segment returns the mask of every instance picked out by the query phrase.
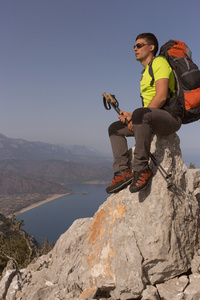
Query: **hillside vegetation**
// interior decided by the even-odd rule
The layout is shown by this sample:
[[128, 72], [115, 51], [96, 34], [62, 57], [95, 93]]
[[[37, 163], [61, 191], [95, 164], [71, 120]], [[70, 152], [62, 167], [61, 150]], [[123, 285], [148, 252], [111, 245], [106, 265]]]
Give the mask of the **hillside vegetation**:
[[0, 212], [0, 275], [7, 264], [9, 260], [13, 265], [18, 268], [23, 268], [27, 266], [31, 262], [34, 257], [37, 257], [44, 253], [48, 253], [49, 250], [52, 249], [53, 245], [50, 245], [46, 240], [42, 246], [38, 244], [36, 240], [30, 235], [25, 232], [20, 228], [24, 225], [23, 220], [16, 222], [15, 218], [7, 218], [2, 214]]

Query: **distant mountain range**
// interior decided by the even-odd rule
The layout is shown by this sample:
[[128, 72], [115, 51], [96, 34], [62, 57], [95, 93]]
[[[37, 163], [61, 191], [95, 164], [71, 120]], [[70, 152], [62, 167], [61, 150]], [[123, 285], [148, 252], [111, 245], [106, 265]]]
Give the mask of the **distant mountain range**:
[[39, 161], [51, 159], [75, 162], [90, 163], [96, 163], [101, 162], [106, 159], [103, 155], [103, 157], [98, 153], [94, 150], [85, 146], [77, 146], [79, 145], [67, 146], [55, 145], [47, 143], [39, 142], [33, 142], [27, 141], [23, 139], [17, 139], [9, 138], [2, 134], [0, 134], [0, 160], [9, 159], [36, 160]]
[[[96, 182], [102, 183], [110, 180], [112, 176], [111, 163], [111, 159], [100, 156], [90, 149], [85, 146], [74, 146], [66, 147], [39, 142], [31, 142], [21, 139], [12, 139], [0, 134], [0, 194], [5, 193], [9, 193], [14, 189], [15, 193], [32, 192], [38, 192], [42, 190], [42, 192], [53, 190], [59, 190], [59, 185], [61, 192], [68, 183]], [[53, 188], [53, 183], [57, 184], [57, 186]], [[52, 188], [48, 187], [51, 182]]]
[[[59, 160], [50, 160], [40, 161], [26, 160], [8, 159], [6, 160], [0, 160], [0, 170], [6, 170], [16, 174], [19, 174], [28, 177], [28, 176], [35, 177], [37, 176], [44, 179], [48, 181], [53, 181], [62, 184], [66, 185], [70, 183], [86, 183], [90, 182], [103, 183], [109, 181], [112, 175], [111, 167], [99, 166], [92, 167], [90, 165], [72, 162], [68, 162]], [[1, 186], [0, 188], [0, 195], [1, 193]]]
[[14, 172], [7, 170], [0, 170], [0, 194], [3, 195], [10, 195], [39, 193], [40, 194], [64, 194], [68, 192], [69, 192], [69, 190], [60, 184], [55, 182], [52, 181], [54, 180], [48, 180], [44, 178], [46, 177], [40, 176], [29, 176], [18, 174]]

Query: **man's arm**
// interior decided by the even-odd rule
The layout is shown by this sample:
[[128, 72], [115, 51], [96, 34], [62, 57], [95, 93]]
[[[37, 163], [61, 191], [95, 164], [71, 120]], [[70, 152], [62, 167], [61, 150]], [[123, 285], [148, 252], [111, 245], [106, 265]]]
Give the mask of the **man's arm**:
[[167, 78], [160, 78], [162, 79], [158, 79], [155, 83], [155, 87], [156, 93], [154, 97], [152, 99], [148, 106], [148, 107], [153, 108], [161, 108], [164, 104], [166, 100], [168, 95], [168, 91], [169, 79]]

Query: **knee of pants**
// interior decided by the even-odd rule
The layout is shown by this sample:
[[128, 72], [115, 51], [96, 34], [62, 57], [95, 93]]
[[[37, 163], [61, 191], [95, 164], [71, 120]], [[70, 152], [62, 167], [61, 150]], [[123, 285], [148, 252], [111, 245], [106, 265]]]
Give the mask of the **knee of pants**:
[[118, 122], [115, 122], [111, 124], [108, 128], [108, 132], [109, 136], [113, 135], [113, 134], [117, 133], [117, 126], [116, 126]]
[[139, 108], [135, 110], [132, 115], [132, 123], [136, 125], [141, 124], [143, 121], [144, 117], [146, 114], [151, 112], [152, 111], [148, 108]]

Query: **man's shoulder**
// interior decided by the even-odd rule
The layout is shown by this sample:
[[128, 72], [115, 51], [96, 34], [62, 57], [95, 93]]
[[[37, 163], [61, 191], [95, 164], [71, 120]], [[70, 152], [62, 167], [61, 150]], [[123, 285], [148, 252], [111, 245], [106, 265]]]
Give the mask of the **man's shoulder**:
[[167, 66], [168, 68], [169, 64], [166, 58], [161, 56], [158, 56], [154, 58], [152, 62], [152, 68], [159, 66]]
[[158, 56], [153, 59], [151, 66], [149, 66], [149, 73], [152, 78], [154, 78], [155, 81], [162, 78], [170, 78], [171, 74], [173, 73], [172, 70], [172, 69], [166, 58], [161, 56]]

